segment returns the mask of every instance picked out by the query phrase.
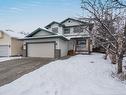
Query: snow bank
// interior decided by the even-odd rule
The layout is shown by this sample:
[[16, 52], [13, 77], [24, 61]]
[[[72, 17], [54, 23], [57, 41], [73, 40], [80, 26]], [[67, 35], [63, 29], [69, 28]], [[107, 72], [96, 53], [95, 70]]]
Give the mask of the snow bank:
[[[0, 58], [0, 62], [7, 61], [7, 60], [18, 59], [22, 57], [2, 57]], [[1, 63], [0, 64], [1, 64]]]
[[126, 85], [117, 80], [116, 80], [111, 77], [111, 73], [113, 69], [113, 65], [111, 64], [110, 64], [109, 60], [105, 61], [102, 54], [94, 54], [90, 55], [78, 55], [70, 58], [66, 60], [60, 60], [52, 62], [49, 64], [44, 66], [37, 70], [25, 75], [24, 76], [9, 84], [2, 87], [0, 87], [0, 95], [126, 95]]

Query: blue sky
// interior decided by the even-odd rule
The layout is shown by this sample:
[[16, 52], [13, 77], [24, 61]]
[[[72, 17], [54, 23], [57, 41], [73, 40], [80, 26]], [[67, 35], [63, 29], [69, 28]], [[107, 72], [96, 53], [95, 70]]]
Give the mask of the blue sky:
[[5, 29], [11, 29], [15, 31], [20, 31], [31, 32], [37, 28], [39, 27], [43, 27], [52, 21], [61, 21], [66, 18], [69, 17], [80, 17], [82, 13], [80, 6], [80, 1], [82, 0], [0, 0], [0, 30]]

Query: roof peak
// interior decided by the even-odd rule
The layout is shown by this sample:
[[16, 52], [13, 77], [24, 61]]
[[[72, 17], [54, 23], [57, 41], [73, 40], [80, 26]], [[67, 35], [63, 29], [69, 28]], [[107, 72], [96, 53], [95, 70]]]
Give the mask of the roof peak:
[[55, 23], [60, 25], [60, 23], [56, 21], [52, 21], [52, 22], [45, 26], [45, 28], [47, 28], [48, 29], [51, 25]]

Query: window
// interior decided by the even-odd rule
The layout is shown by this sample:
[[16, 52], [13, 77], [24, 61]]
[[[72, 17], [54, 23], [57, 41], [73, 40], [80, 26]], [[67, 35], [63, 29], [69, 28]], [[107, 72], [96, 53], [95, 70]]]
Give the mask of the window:
[[70, 28], [64, 28], [64, 34], [69, 34], [70, 32]]
[[74, 33], [78, 33], [83, 32], [83, 28], [79, 26], [75, 27], [74, 28]]
[[81, 44], [85, 45], [86, 44], [86, 40], [78, 40], [77, 43], [77, 45], [83, 45]]
[[77, 40], [76, 43], [76, 51], [84, 51], [86, 47], [86, 39], [80, 39], [82, 40]]
[[52, 28], [52, 32], [57, 33], [58, 33], [58, 27], [54, 27], [56, 28]]

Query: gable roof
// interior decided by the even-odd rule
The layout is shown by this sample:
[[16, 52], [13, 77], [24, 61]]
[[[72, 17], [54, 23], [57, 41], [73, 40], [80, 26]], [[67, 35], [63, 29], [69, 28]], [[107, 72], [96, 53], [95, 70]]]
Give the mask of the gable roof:
[[1, 30], [0, 31], [2, 32], [13, 38], [20, 39], [25, 37], [25, 35], [17, 32], [11, 31], [13, 30], [3, 30], [5, 31]]
[[71, 20], [82, 23], [83, 24], [88, 25], [90, 23], [82, 21], [81, 21], [77, 19], [69, 18], [68, 18], [64, 20], [60, 23], [62, 24], [67, 21], [70, 20]]
[[[68, 40], [68, 39], [62, 35], [58, 35], [55, 33], [49, 31], [45, 29], [39, 28], [37, 29], [25, 37], [26, 38], [20, 39], [23, 40], [28, 40], [37, 39], [41, 39], [54, 38], [59, 38], [65, 40], [69, 41]], [[42, 30], [51, 34], [53, 35], [39, 37], [33, 37], [33, 35], [34, 35], [40, 31], [42, 31]]]
[[45, 29], [39, 28], [37, 29], [25, 37], [31, 37], [41, 31], [44, 31], [49, 33], [53, 35], [57, 35], [56, 34]]
[[54, 21], [45, 26], [45, 28], [49, 28], [52, 24], [55, 24], [62, 25], [58, 22]]
[[59, 22], [54, 21], [45, 26], [46, 30], [47, 29], [53, 24], [57, 24], [61, 26], [64, 26], [63, 23], [69, 20], [72, 20], [83, 24], [84, 25], [90, 25], [92, 23], [82, 21], [78, 19], [70, 18], [68, 18], [66, 19], [59, 23]]

